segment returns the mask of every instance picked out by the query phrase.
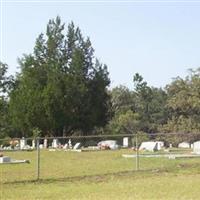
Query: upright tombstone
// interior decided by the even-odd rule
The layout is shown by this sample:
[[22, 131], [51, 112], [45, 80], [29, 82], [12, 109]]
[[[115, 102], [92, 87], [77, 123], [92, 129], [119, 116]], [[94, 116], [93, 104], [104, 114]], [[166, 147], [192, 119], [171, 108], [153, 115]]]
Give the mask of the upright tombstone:
[[81, 145], [81, 143], [76, 143], [73, 148], [75, 150], [80, 149]]
[[127, 148], [128, 146], [129, 148], [129, 138], [128, 137], [124, 137], [123, 140], [123, 147]]
[[160, 150], [164, 148], [164, 142], [162, 141], [156, 141], [157, 145], [157, 150]]
[[152, 152], [159, 150], [158, 147], [158, 143], [153, 141], [150, 141], [146, 142], [142, 142], [142, 143], [139, 148], [139, 150], [153, 151]]
[[46, 148], [48, 147], [48, 140], [45, 138], [44, 140], [43, 147]]
[[35, 149], [36, 145], [35, 140], [34, 138], [32, 141], [32, 149]]
[[68, 143], [66, 143], [63, 147], [63, 149], [68, 149]]
[[178, 148], [190, 148], [190, 144], [187, 142], [182, 142], [178, 144]]
[[20, 149], [24, 149], [27, 144], [27, 142], [25, 138], [23, 137], [24, 138], [20, 139]]
[[58, 148], [58, 139], [53, 139], [52, 146], [52, 148]]
[[72, 148], [72, 143], [70, 138], [68, 142], [68, 146], [71, 150]]
[[119, 149], [119, 145], [118, 145], [116, 140], [104, 140], [106, 141], [102, 141], [97, 144], [100, 149], [105, 149], [103, 150], [108, 149], [115, 150]]
[[194, 142], [193, 145], [193, 153], [198, 154], [200, 154], [200, 141], [196, 141], [198, 142]]

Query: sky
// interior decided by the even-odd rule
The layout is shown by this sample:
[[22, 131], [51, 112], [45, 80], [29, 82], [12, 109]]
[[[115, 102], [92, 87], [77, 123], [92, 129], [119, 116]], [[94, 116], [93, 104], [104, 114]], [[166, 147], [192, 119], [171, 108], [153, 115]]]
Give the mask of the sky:
[[163, 87], [171, 82], [173, 78], [179, 76], [183, 77], [187, 75], [187, 69], [200, 67], [200, 1], [187, 2], [179, 1], [164, 1], [157, 2], [153, 1], [133, 2], [129, 1], [123, 2], [96, 2], [80, 1], [75, 3], [59, 1], [55, 2], [27, 1], [10, 1], [1, 0], [1, 60], [9, 65], [9, 74], [15, 74], [19, 69], [17, 61], [24, 54], [32, 53], [36, 38], [40, 33], [45, 31], [48, 20], [54, 18], [59, 15], [62, 21], [67, 24], [72, 21], [81, 29], [84, 36], [89, 36], [95, 51], [95, 55], [102, 62], [108, 65], [112, 88], [121, 84], [133, 89], [133, 75], [137, 72], [141, 74], [150, 86]]

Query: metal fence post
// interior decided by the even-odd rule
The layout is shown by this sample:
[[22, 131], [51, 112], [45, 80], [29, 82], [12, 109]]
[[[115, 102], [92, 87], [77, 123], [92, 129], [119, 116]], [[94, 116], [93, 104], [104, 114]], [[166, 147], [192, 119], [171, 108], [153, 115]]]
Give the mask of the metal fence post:
[[139, 151], [138, 138], [138, 133], [136, 133], [136, 171], [140, 170], [139, 169]]
[[40, 146], [39, 148], [40, 139], [41, 138], [37, 137], [37, 180], [41, 179], [40, 178]]

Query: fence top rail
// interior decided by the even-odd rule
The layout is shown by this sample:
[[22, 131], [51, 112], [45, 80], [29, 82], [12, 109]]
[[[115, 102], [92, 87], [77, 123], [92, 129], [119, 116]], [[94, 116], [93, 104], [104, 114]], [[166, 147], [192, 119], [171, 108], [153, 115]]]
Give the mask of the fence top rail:
[[[24, 139], [28, 140], [32, 140], [36, 139], [34, 140], [40, 139], [38, 140], [47, 139], [77, 139], [92, 138], [100, 138], [111, 137], [109, 138], [114, 137], [131, 137], [137, 134], [120, 134], [118, 135], [95, 135], [79, 136], [64, 136], [52, 137], [54, 136], [50, 137], [29, 137], [25, 138], [24, 136]], [[19, 140], [23, 138], [6, 138], [4, 139], [0, 139], [0, 141], [11, 140]]]
[[[25, 138], [24, 136], [24, 139], [29, 140], [34, 140], [53, 139], [76, 139], [93, 138], [113, 138], [128, 137], [132, 137], [138, 135], [137, 133], [132, 133], [134, 134], [126, 134], [108, 135], [96, 135], [78, 136], [69, 136], [49, 137], [29, 137]], [[200, 133], [148, 133], [147, 132], [148, 136], [195, 136], [200, 135]], [[23, 138], [6, 138], [4, 139], [0, 139], [0, 141], [6, 141], [15, 140], [19, 140]], [[139, 134], [143, 135], [140, 133], [139, 133]]]

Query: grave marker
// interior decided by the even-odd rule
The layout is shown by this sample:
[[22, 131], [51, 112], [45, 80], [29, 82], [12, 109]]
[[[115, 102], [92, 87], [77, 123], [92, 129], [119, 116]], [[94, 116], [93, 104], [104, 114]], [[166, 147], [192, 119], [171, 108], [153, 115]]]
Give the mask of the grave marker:
[[20, 149], [24, 149], [27, 144], [27, 142], [25, 138], [22, 138], [20, 141]]
[[129, 138], [128, 137], [124, 137], [123, 140], [123, 147], [127, 148], [128, 146], [129, 148]]

